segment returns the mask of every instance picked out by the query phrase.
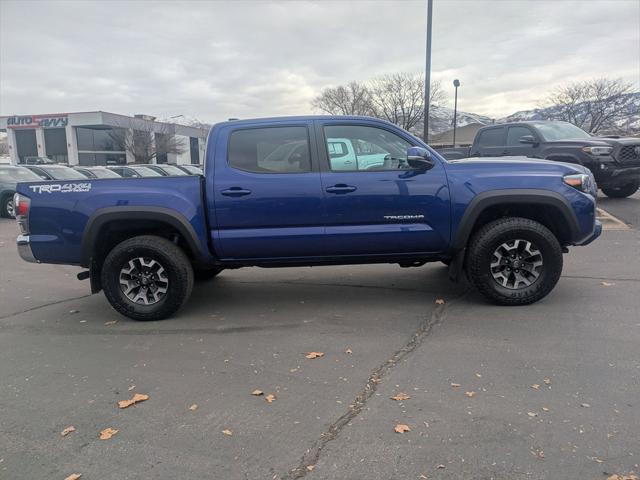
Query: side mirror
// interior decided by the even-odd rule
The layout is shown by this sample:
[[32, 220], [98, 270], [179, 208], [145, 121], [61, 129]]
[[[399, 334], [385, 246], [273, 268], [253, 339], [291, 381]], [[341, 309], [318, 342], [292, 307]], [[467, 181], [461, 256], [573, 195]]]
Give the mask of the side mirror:
[[407, 149], [407, 162], [411, 168], [418, 170], [428, 170], [434, 166], [434, 161], [432, 160], [430, 152], [424, 148], [420, 147], [411, 147]]
[[519, 143], [524, 144], [536, 144], [538, 143], [534, 136], [532, 135], [524, 135], [526, 136], [522, 136], [519, 140]]

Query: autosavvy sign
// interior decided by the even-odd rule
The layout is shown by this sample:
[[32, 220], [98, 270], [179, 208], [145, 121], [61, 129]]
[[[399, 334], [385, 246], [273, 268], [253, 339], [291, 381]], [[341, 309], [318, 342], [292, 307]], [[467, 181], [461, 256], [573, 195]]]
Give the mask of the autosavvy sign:
[[7, 128], [62, 128], [67, 126], [68, 122], [68, 114], [46, 114], [44, 115], [20, 116], [15, 116], [7, 118]]

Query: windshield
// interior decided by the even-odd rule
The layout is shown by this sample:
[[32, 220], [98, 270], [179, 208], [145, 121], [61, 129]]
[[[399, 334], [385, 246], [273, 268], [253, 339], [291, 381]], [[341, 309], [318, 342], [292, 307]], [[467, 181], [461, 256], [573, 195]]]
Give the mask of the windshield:
[[178, 175], [183, 176], [187, 175], [187, 173], [175, 166], [167, 165], [162, 165], [160, 168], [168, 174], [171, 175]]
[[15, 180], [17, 182], [39, 181], [42, 179], [34, 173], [27, 169], [21, 168], [0, 168], [0, 180], [7, 179]]
[[122, 178], [118, 174], [110, 170], [106, 169], [90, 169], [89, 171], [97, 178]]
[[53, 168], [43, 168], [53, 179], [58, 180], [86, 180], [86, 177], [84, 175], [77, 171], [67, 167], [63, 167]]
[[541, 123], [535, 125], [538, 130], [546, 141], [572, 139], [589, 138], [591, 134], [589, 134], [578, 127], [569, 123], [563, 122], [555, 122], [551, 123]]
[[134, 169], [140, 176], [147, 177], [153, 177], [162, 176], [161, 174], [147, 167], [135, 167]]

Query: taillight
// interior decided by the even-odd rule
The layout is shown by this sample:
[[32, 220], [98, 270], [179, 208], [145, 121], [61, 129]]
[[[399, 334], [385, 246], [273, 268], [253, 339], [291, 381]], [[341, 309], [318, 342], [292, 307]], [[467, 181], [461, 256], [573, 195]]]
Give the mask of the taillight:
[[14, 194], [14, 212], [17, 222], [22, 234], [29, 234], [29, 224], [28, 220], [30, 207], [30, 200], [29, 198], [18, 193]]

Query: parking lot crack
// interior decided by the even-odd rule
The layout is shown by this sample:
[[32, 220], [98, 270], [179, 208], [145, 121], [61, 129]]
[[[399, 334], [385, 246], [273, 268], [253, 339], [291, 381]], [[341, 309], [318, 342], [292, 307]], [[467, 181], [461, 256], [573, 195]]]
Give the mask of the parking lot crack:
[[371, 398], [376, 392], [382, 380], [403, 360], [416, 350], [430, 334], [436, 326], [442, 323], [452, 302], [466, 294], [468, 290], [466, 290], [445, 304], [436, 305], [430, 316], [426, 317], [404, 345], [393, 353], [390, 357], [371, 372], [364, 386], [350, 405], [348, 410], [330, 425], [304, 454], [297, 466], [281, 477], [273, 477], [285, 480], [291, 480], [303, 478], [311, 471], [318, 461], [326, 445], [337, 438], [343, 429], [363, 411]]
[[91, 296], [93, 294], [87, 294], [87, 295], [59, 300], [44, 304], [28, 308], [20, 311], [14, 312], [0, 316], [0, 320], [6, 319], [11, 317], [48, 307], [54, 305], [77, 300], [80, 300]]

